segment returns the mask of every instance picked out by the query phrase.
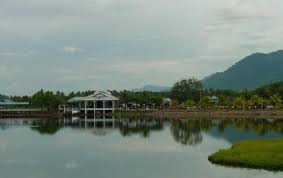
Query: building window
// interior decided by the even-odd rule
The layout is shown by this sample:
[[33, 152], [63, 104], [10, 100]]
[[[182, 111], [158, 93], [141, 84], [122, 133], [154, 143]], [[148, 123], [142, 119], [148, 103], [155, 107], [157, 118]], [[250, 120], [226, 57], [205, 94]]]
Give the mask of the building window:
[[88, 101], [87, 104], [87, 108], [94, 108], [94, 102], [92, 101]]
[[96, 104], [96, 108], [103, 108], [103, 101], [97, 101]]
[[106, 101], [105, 105], [107, 105], [104, 107], [109, 108], [113, 108], [113, 102], [111, 101]]

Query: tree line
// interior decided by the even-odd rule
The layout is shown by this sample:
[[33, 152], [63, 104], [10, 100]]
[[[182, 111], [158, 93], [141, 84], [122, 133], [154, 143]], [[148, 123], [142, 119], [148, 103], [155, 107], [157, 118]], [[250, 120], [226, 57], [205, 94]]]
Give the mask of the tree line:
[[[134, 104], [137, 106], [151, 105], [158, 106], [162, 105], [163, 98], [172, 98], [172, 107], [176, 108], [181, 107], [191, 108], [195, 107], [202, 108], [220, 107], [225, 108], [225, 107], [232, 108], [230, 107], [245, 109], [251, 108], [262, 109], [272, 106], [277, 109], [281, 108], [283, 104], [282, 102], [283, 92], [283, 82], [273, 83], [273, 84], [260, 87], [254, 90], [245, 90], [241, 91], [225, 90], [204, 89], [202, 86], [201, 81], [193, 78], [181, 80], [175, 83], [170, 91], [166, 92], [149, 92], [151, 91], [136, 92], [125, 90], [121, 91], [111, 90], [112, 95], [117, 97], [120, 99], [119, 103], [130, 104], [128, 103]], [[87, 96], [95, 92], [91, 90], [74, 92], [67, 94], [58, 90], [57, 92], [41, 90], [30, 96], [15, 96], [5, 97], [15, 101], [22, 102], [30, 102], [31, 107], [38, 107], [56, 109], [58, 105], [66, 103], [71, 98], [79, 96]], [[211, 99], [211, 96], [216, 96], [219, 102], [214, 103]], [[1, 95], [2, 98], [6, 96]]]

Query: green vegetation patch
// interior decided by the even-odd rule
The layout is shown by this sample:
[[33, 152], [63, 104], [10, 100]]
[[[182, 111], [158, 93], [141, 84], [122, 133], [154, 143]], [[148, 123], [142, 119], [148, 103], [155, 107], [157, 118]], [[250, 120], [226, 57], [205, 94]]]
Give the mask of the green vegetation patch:
[[263, 169], [275, 171], [283, 171], [283, 139], [276, 139], [274, 140], [269, 140], [247, 141], [243, 141], [238, 143], [234, 145], [229, 149], [225, 150], [221, 150], [211, 155], [208, 159], [213, 163], [228, 166], [239, 167], [250, 168]]

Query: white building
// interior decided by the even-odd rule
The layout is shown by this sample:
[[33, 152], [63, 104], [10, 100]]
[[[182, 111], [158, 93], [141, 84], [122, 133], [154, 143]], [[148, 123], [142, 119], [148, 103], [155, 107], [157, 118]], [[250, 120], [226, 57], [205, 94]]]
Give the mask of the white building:
[[115, 105], [116, 103], [119, 99], [116, 97], [112, 96], [110, 92], [98, 91], [93, 94], [85, 97], [75, 97], [69, 100], [68, 102], [72, 107], [72, 108], [77, 110], [82, 114], [94, 115], [95, 114], [105, 114], [114, 113], [115, 109]]

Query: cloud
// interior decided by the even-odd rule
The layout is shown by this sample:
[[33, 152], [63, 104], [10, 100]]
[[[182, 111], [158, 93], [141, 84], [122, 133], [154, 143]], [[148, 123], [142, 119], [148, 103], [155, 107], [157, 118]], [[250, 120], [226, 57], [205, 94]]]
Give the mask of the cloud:
[[249, 1], [237, 0], [228, 0], [226, 3], [226, 7], [219, 12], [219, 18], [220, 22], [230, 23], [249, 22], [249, 23], [253, 20], [263, 20], [268, 19], [272, 17], [272, 11], [269, 11], [264, 8], [259, 7], [254, 1], [250, 5]]
[[40, 53], [36, 50], [21, 50], [23, 51], [18, 51], [10, 52], [12, 51], [6, 52], [1, 52], [0, 50], [0, 56], [11, 57], [27, 56], [31, 56]]
[[0, 146], [0, 151], [4, 153], [5, 152], [9, 149], [7, 149], [8, 147], [9, 146], [5, 143], [1, 143]]
[[[261, 0], [257, 1], [257, 3], [251, 0], [225, 0], [223, 4], [224, 4], [224, 6], [216, 11], [215, 12], [215, 17], [216, 19], [210, 22], [205, 26], [204, 31], [208, 32], [217, 31], [227, 31], [231, 32], [231, 30], [244, 30], [248, 27], [245, 26], [254, 27], [252, 26], [256, 27], [258, 23], [263, 24], [267, 23], [274, 18], [275, 14], [274, 9]], [[240, 27], [239, 24], [244, 24]]]
[[38, 164], [38, 161], [34, 160], [28, 160], [24, 159], [26, 160], [11, 159], [5, 160], [1, 159], [0, 161], [0, 165], [5, 165], [16, 166], [20, 165], [18, 166], [34, 166]]
[[106, 63], [101, 64], [100, 67], [107, 71], [109, 71], [121, 73], [128, 75], [140, 75], [149, 72], [153, 71], [158, 72], [169, 72], [174, 68], [180, 66], [180, 63], [177, 61], [171, 60], [163, 61], [165, 60], [161, 61], [121, 61], [117, 63], [108, 64]]
[[80, 164], [74, 161], [70, 161], [70, 162], [65, 163], [64, 167], [67, 169], [74, 169], [80, 167]]
[[139, 87], [145, 84], [172, 85], [176, 80], [193, 76], [199, 78], [203, 77], [217, 71], [222, 71], [238, 60], [254, 52], [267, 51], [273, 51], [283, 46], [282, 34], [283, 22], [283, 0], [216, 0], [212, 1], [204, 0], [118, 0], [87, 0], [83, 1], [57, 0], [15, 0], [1, 2], [0, 11], [0, 73], [0, 84], [2, 93], [11, 94], [31, 94], [40, 88], [65, 91], [95, 89], [129, 89]]
[[16, 56], [17, 54], [18, 53], [12, 52], [0, 52], [0, 56]]
[[0, 73], [4, 73], [3, 74], [8, 72], [8, 66], [6, 65], [1, 65], [0, 63]]
[[64, 52], [67, 53], [71, 54], [80, 53], [84, 51], [82, 48], [80, 48], [72, 46], [65, 46], [64, 48]]

